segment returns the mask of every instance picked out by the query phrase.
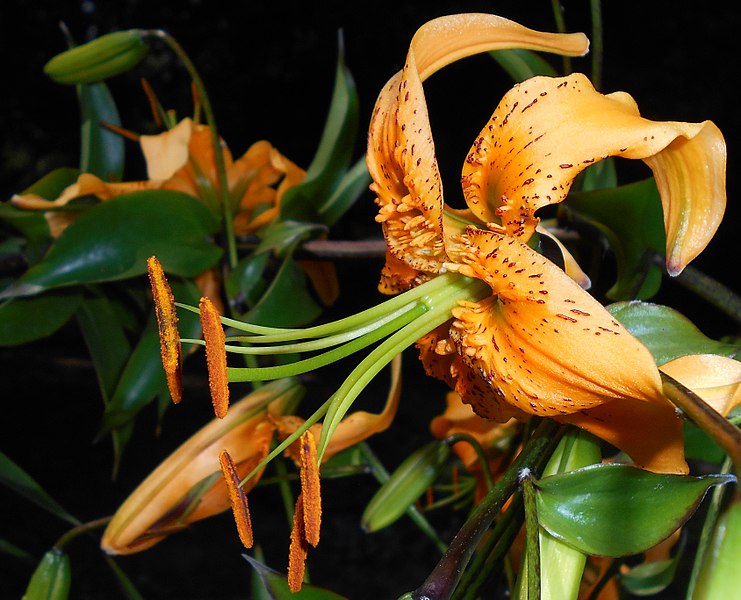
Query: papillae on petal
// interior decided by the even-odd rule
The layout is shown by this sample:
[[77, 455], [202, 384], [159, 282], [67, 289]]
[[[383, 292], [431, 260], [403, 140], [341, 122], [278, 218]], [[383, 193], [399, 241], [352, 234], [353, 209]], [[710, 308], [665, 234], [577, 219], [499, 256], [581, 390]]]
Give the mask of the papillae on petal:
[[661, 194], [667, 237], [667, 269], [675, 275], [705, 247], [717, 229], [725, 209], [725, 144], [721, 133], [713, 123], [656, 122], [641, 117], [633, 99], [627, 93], [599, 94], [585, 76], [577, 73], [563, 78], [534, 77], [519, 84], [506, 94], [474, 143], [463, 168], [464, 195], [471, 210], [484, 222], [500, 222], [508, 234], [528, 240], [538, 223], [537, 208], [564, 201], [576, 176], [588, 166], [609, 156], [644, 160], [653, 171]]
[[593, 298], [554, 264], [514, 238], [470, 228], [465, 237], [467, 249], [458, 268], [460, 273], [483, 280], [492, 288], [493, 295], [479, 302], [466, 302], [453, 311], [454, 321], [451, 328], [451, 336], [461, 357], [491, 389], [491, 400], [511, 404], [526, 413], [542, 416], [557, 416], [589, 409], [617, 398], [627, 398], [670, 406], [662, 396], [659, 372], [649, 351], [618, 322]]
[[442, 185], [437, 164], [422, 83], [429, 76], [442, 67], [461, 58], [484, 51], [516, 47], [575, 55], [585, 54], [589, 42], [583, 34], [557, 34], [538, 32], [497, 16], [482, 14], [459, 14], [432, 20], [418, 30], [412, 40], [404, 68], [387, 83], [377, 100], [369, 130], [367, 161], [380, 210], [377, 219], [382, 222], [390, 251], [402, 262], [419, 271], [437, 274], [446, 258], [442, 216], [443, 204]]

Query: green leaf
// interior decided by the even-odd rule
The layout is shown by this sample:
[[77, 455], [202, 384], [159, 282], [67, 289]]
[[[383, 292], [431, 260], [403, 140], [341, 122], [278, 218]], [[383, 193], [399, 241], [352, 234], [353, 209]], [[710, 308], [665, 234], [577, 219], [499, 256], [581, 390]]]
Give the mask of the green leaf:
[[51, 497], [36, 481], [0, 450], [0, 484], [4, 485], [53, 515], [75, 526], [81, 523]]
[[262, 276], [268, 263], [269, 253], [262, 252], [251, 254], [241, 259], [235, 268], [225, 279], [225, 290], [228, 297], [237, 304], [245, 303], [253, 305], [264, 291], [265, 283]]
[[683, 422], [683, 433], [685, 448], [685, 458], [692, 460], [700, 460], [714, 464], [718, 464], [722, 462], [726, 454], [724, 450], [705, 432], [690, 421]]
[[717, 523], [711, 544], [705, 557], [693, 595], [693, 600], [725, 600], [736, 597], [741, 586], [741, 569], [739, 569], [739, 557], [741, 557], [741, 504], [736, 500], [721, 516]]
[[373, 532], [384, 528], [398, 520], [422, 495], [435, 481], [450, 455], [450, 446], [443, 441], [436, 440], [420, 448], [408, 456], [374, 495], [368, 504], [361, 518], [361, 527], [368, 532]]
[[576, 189], [584, 192], [593, 190], [617, 187], [617, 175], [614, 157], [609, 157], [591, 165], [578, 176], [579, 185]]
[[102, 83], [86, 84], [78, 86], [78, 95], [81, 111], [81, 147], [80, 170], [97, 176], [105, 181], [120, 181], [123, 174], [125, 152], [123, 137], [103, 127], [100, 123], [105, 122], [113, 125], [120, 126], [119, 114], [114, 101], [107, 86]]
[[35, 559], [32, 554], [10, 542], [0, 537], [0, 553], [10, 556], [32, 565], [35, 564]]
[[49, 288], [130, 278], [146, 272], [146, 259], [155, 254], [169, 273], [186, 277], [196, 276], [212, 266], [222, 253], [208, 237], [218, 229], [218, 222], [198, 199], [183, 193], [161, 190], [148, 190], [125, 195], [99, 205], [85, 212], [62, 233], [42, 262], [29, 269], [15, 284], [6, 289], [0, 297], [32, 295]]
[[361, 194], [367, 190], [371, 182], [364, 156], [356, 162], [342, 177], [330, 196], [319, 208], [318, 215], [320, 221], [327, 226], [333, 226], [355, 202]]
[[71, 581], [71, 574], [69, 557], [58, 548], [54, 548], [45, 554], [31, 578], [22, 600], [66, 600], [69, 596]]
[[615, 257], [617, 265], [617, 281], [606, 294], [612, 300], [648, 299], [659, 290], [662, 275], [660, 268], [651, 262], [649, 253], [664, 254], [666, 246], [662, 207], [655, 181], [651, 179], [611, 189], [602, 189], [570, 194], [567, 203], [568, 207], [601, 231], [606, 238]]
[[631, 594], [637, 596], [649, 596], [657, 594], [665, 589], [671, 584], [674, 578], [678, 564], [677, 559], [664, 559], [640, 564], [632, 568], [626, 573], [622, 574], [620, 580], [623, 587]]
[[13, 346], [23, 344], [49, 336], [67, 323], [76, 311], [82, 300], [82, 293], [78, 290], [58, 290], [53, 292], [30, 298], [12, 298], [0, 303], [0, 346]]
[[536, 484], [538, 518], [541, 525], [552, 535], [584, 553], [591, 555], [618, 557], [642, 552], [666, 538], [689, 519], [710, 487], [735, 481], [735, 476], [715, 475], [696, 477], [653, 473], [624, 464], [597, 464], [573, 471], [543, 478]]
[[290, 219], [300, 221], [320, 221], [319, 210], [337, 187], [348, 167], [355, 149], [355, 145], [358, 128], [359, 103], [355, 84], [351, 74], [344, 62], [344, 51], [340, 37], [334, 89], [328, 115], [318, 149], [308, 169], [304, 181], [299, 185], [288, 189], [282, 197], [280, 209], [281, 219]]
[[244, 554], [242, 555], [255, 570], [259, 577], [262, 585], [260, 591], [264, 597], [273, 600], [343, 600], [344, 597], [331, 591], [307, 584], [304, 584], [299, 592], [295, 593], [291, 592], [285, 576], [266, 566], [249, 555]]
[[106, 561], [113, 572], [120, 585], [122, 591], [128, 600], [144, 600], [142, 596], [131, 580], [111, 556], [105, 556]]
[[272, 222], [260, 231], [261, 240], [254, 253], [257, 254], [264, 252], [271, 251], [277, 256], [282, 258], [292, 253], [296, 246], [302, 241], [315, 237], [320, 234], [326, 232], [326, 227], [312, 223], [307, 223], [291, 220], [281, 220]]
[[518, 83], [535, 76], [542, 75], [553, 77], [558, 75], [555, 69], [542, 57], [538, 54], [530, 50], [522, 49], [506, 49], [488, 52], [489, 54], [508, 74], [514, 82]]
[[254, 324], [276, 327], [294, 327], [303, 325], [314, 320], [321, 314], [322, 310], [318, 303], [314, 300], [307, 288], [307, 278], [304, 272], [292, 257], [287, 257], [283, 262], [277, 274], [257, 304], [241, 319]]
[[[101, 426], [101, 434], [130, 424], [138, 412], [154, 400], [156, 396], [166, 390], [166, 381], [161, 359], [158, 329], [153, 307], [151, 314], [137, 344], [131, 353], [115, 388], [111, 400], [106, 407]], [[200, 336], [200, 322], [197, 315], [189, 311], [180, 310], [178, 327], [183, 338], [196, 338]], [[175, 280], [170, 281], [175, 296], [190, 304], [197, 304], [198, 293], [193, 283], [184, 284]]]
[[101, 295], [85, 299], [80, 306], [76, 314], [77, 321], [81, 331], [94, 366], [103, 398], [107, 405], [114, 392], [116, 384], [131, 353], [131, 346], [126, 335], [124, 325], [121, 321], [117, 312], [113, 307], [114, 301], [107, 297]]
[[741, 348], [741, 344], [732, 344], [714, 340], [704, 335], [690, 320], [674, 309], [657, 304], [636, 301], [614, 303], [606, 307], [609, 312], [648, 348], [659, 366], [676, 358], [691, 354], [714, 354], [730, 357], [735, 356]]

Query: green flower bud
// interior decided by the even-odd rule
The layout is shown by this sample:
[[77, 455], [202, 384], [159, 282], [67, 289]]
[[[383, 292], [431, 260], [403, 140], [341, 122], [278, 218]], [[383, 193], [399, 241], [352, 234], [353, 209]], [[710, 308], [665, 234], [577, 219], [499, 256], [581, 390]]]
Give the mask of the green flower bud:
[[136, 66], [148, 52], [148, 46], [144, 40], [144, 31], [136, 29], [107, 34], [83, 45], [70, 49], [52, 58], [44, 67], [44, 72], [57, 83], [73, 85], [97, 82], [124, 72]]
[[367, 506], [361, 518], [361, 527], [368, 532], [377, 531], [391, 524], [404, 514], [409, 507], [413, 505], [429, 486], [433, 484], [450, 455], [450, 446], [442, 441], [435, 441], [420, 448], [408, 456], [376, 493]]
[[32, 576], [22, 600], [64, 600], [68, 599], [71, 582], [71, 574], [69, 557], [58, 548], [53, 548], [45, 554]]

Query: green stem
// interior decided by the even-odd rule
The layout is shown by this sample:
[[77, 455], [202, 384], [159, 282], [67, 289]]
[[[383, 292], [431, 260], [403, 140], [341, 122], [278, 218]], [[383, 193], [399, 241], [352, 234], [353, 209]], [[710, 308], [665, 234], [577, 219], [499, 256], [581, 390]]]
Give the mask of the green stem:
[[144, 33], [163, 40], [179, 58], [188, 72], [195, 86], [203, 108], [210, 131], [221, 197], [222, 213], [224, 224], [229, 266], [232, 271], [236, 266], [238, 261], [236, 247], [236, 242], [233, 229], [233, 216], [224, 156], [213, 110], [204, 84], [196, 68], [183, 48], [169, 33], [163, 30], [149, 30]]
[[[560, 0], [551, 0], [552, 11], [556, 25], [556, 28], [559, 33], [566, 33], [566, 28], [565, 21], [563, 17], [563, 12]], [[565, 75], [571, 73], [571, 59], [567, 56], [562, 56], [562, 61], [564, 73]]]
[[[734, 465], [734, 469], [737, 474], [741, 474], [741, 430], [728, 421], [691, 390], [665, 373], [661, 372], [664, 393], [667, 398], [681, 409], [691, 420], [714, 440], [726, 453]], [[741, 498], [741, 486], [737, 490], [737, 498]]]
[[592, 30], [590, 51], [592, 59], [591, 79], [595, 89], [600, 89], [601, 85], [603, 52], [603, 36], [602, 13], [601, 0], [590, 0], [590, 4], [592, 19]]
[[108, 516], [85, 523], [71, 529], [61, 536], [54, 545], [55, 548], [63, 549], [76, 538], [91, 531], [104, 527], [111, 521], [112, 517]]
[[506, 501], [517, 489], [523, 469], [528, 469], [535, 474], [539, 473], [549, 452], [559, 440], [557, 433], [559, 426], [551, 420], [545, 420], [540, 423], [533, 436], [523, 449], [514, 462], [475, 509], [453, 540], [445, 554], [424, 583], [412, 593], [412, 599], [417, 600], [432, 598], [439, 600], [448, 600], [454, 591], [476, 547], [484, 534], [489, 528]]
[[532, 476], [528, 473], [523, 479], [522, 483], [525, 511], [526, 533], [527, 586], [528, 594], [528, 600], [540, 600], [540, 539], [536, 505], [536, 496]]

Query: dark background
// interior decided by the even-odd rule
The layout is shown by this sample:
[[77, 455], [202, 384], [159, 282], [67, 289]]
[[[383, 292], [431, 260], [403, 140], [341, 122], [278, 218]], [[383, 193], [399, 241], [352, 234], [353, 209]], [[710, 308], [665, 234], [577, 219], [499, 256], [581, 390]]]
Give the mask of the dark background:
[[[0, 100], [0, 195], [5, 200], [54, 168], [77, 165], [79, 116], [73, 89], [51, 83], [41, 71], [46, 60], [66, 47], [59, 25], [62, 20], [79, 43], [108, 32], [133, 27], [167, 29], [183, 45], [202, 74], [214, 106], [220, 131], [236, 157], [257, 139], [268, 139], [287, 156], [304, 167], [310, 162], [321, 132], [332, 88], [339, 28], [343, 30], [347, 64], [356, 78], [361, 106], [361, 134], [357, 154], [363, 153], [363, 136], [378, 90], [402, 64], [413, 31], [432, 17], [458, 12], [494, 12], [536, 29], [555, 30], [549, 1], [382, 2], [162, 2], [140, 0], [79, 2], [4, 0], [0, 6], [0, 43], [3, 73]], [[17, 348], [0, 350], [3, 408], [0, 418], [0, 448], [36, 478], [59, 502], [84, 521], [112, 513], [132, 488], [211, 414], [202, 372], [189, 366], [186, 402], [168, 413], [161, 435], [155, 437], [155, 411], [143, 413], [117, 482], [110, 481], [110, 450], [106, 442], [92, 444], [102, 407], [93, 373], [75, 327], [67, 327], [51, 338]], [[646, 117], [659, 120], [716, 121], [729, 144], [729, 210], [717, 236], [695, 265], [738, 291], [736, 141], [741, 120], [732, 86], [739, 74], [737, 41], [741, 12], [724, 3], [607, 1], [603, 8], [605, 31], [603, 91], [626, 90], [634, 96]], [[434, 548], [407, 522], [371, 536], [358, 531], [359, 514], [376, 487], [369, 477], [327, 482], [321, 547], [310, 554], [311, 579], [353, 599], [394, 598], [419, 584], [438, 559]], [[201, 523], [142, 554], [119, 560], [146, 598], [246, 598], [249, 575], [228, 514]], [[434, 75], [426, 88], [448, 199], [455, 201], [462, 157], [508, 85], [507, 77], [486, 57], [474, 57]], [[146, 99], [137, 81], [143, 75], [151, 82], [162, 103], [184, 117], [191, 112], [188, 80], [168, 49], [156, 46], [139, 69], [109, 82], [126, 128], [143, 133], [154, 132]], [[410, 352], [402, 408], [393, 428], [372, 442], [391, 468], [426, 439], [429, 418], [441, 410], [445, 387], [423, 378]], [[39, 556], [65, 531], [65, 526], [0, 488], [0, 536]], [[72, 545], [73, 598], [119, 598], [117, 586], [90, 537]], [[263, 542], [268, 564], [284, 569], [289, 530], [279, 509], [278, 493], [270, 487], [251, 497], [257, 542]], [[340, 315], [378, 300], [375, 285], [381, 261], [339, 264], [343, 297], [333, 313]], [[681, 309], [712, 337], [737, 332], [733, 323], [670, 282], [657, 300]], [[369, 194], [330, 234], [336, 240], [379, 235]], [[5, 556], [0, 561], [0, 598], [19, 598], [34, 566]], [[588, 1], [565, 1], [567, 30], [590, 32]], [[332, 388], [353, 365], [349, 362], [318, 376], [317, 389]], [[126, 179], [143, 178], [143, 163], [132, 143]], [[459, 526], [442, 513], [431, 517], [448, 539]], [[588, 70], [588, 59], [574, 60], [575, 70]], [[369, 395], [384, 393], [385, 381], [379, 381]]]

